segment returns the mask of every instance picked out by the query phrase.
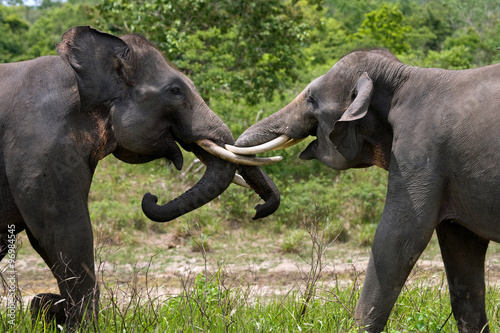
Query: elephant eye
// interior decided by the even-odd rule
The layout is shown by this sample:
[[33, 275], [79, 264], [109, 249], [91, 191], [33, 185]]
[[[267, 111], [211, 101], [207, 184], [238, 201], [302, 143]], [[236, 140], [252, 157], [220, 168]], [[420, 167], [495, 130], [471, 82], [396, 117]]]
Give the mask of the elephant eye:
[[309, 94], [307, 98], [307, 103], [309, 103], [313, 105], [314, 106], [318, 105], [317, 104], [316, 100], [315, 99], [312, 94]]
[[178, 87], [174, 87], [170, 89], [170, 93], [175, 96], [179, 96], [183, 95], [183, 94], [180, 88]]

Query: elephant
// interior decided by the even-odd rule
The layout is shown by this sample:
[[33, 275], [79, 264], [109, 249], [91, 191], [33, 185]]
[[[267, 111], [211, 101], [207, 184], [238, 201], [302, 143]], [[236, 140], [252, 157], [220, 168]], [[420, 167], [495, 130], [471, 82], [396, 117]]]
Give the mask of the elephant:
[[147, 192], [143, 199], [142, 209], [150, 219], [160, 222], [170, 221], [209, 202], [221, 194], [230, 185], [237, 169], [246, 183], [264, 199], [265, 203], [257, 206], [255, 218], [266, 217], [278, 208], [280, 200], [278, 189], [259, 166], [270, 161], [236, 155], [222, 149], [224, 144], [234, 144], [234, 139], [229, 129], [204, 101], [189, 78], [169, 64], [151, 42], [139, 35], [114, 36], [85, 26], [77, 26], [65, 32], [56, 48], [58, 54], [21, 62], [0, 65], [0, 259], [7, 255], [10, 237], [25, 230], [31, 244], [49, 267], [57, 280], [60, 294], [41, 294], [32, 305], [32, 309], [44, 309], [64, 325], [71, 328], [82, 322], [97, 322], [99, 290], [95, 275], [92, 230], [87, 201], [92, 178], [99, 160], [110, 154], [127, 163], [142, 163], [165, 157], [178, 169], [182, 168], [183, 158], [179, 145], [187, 151], [191, 151], [208, 166], [198, 183], [177, 198], [161, 206], [157, 204], [157, 197]]
[[382, 49], [354, 51], [344, 56], [325, 74], [315, 79], [287, 106], [247, 128], [233, 145], [228, 145], [226, 149], [241, 154], [256, 154], [289, 146], [309, 136], [316, 137], [300, 155], [301, 160], [317, 159], [329, 167], [339, 170], [377, 166], [389, 172], [385, 205], [374, 237], [364, 283], [354, 315], [359, 327], [369, 332], [379, 332], [383, 330], [402, 288], [417, 260], [436, 231], [448, 282], [452, 310], [460, 332], [489, 332], [485, 306], [485, 255], [489, 241], [500, 242], [500, 94], [500, 64], [465, 70], [448, 70], [436, 68], [422, 68], [405, 65], [392, 52]]

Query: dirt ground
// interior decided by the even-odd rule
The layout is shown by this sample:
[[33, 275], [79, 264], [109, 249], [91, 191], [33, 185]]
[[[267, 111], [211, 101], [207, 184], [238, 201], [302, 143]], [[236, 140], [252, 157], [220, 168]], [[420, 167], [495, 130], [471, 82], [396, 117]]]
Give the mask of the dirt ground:
[[[134, 284], [162, 289], [162, 293], [173, 295], [180, 293], [184, 282], [207, 270], [211, 274], [221, 268], [227, 278], [227, 283], [235, 283], [246, 286], [259, 295], [270, 295], [284, 293], [301, 286], [310, 270], [307, 254], [297, 255], [285, 255], [274, 248], [255, 254], [241, 253], [225, 248], [213, 250], [204, 256], [201, 252], [195, 252], [186, 245], [174, 247], [155, 253], [143, 253], [135, 257], [131, 256], [127, 245], [123, 245], [113, 250], [114, 257], [120, 257], [119, 261], [104, 255], [96, 259], [96, 265], [100, 282], [104, 280], [108, 283], [125, 286]], [[354, 249], [347, 246], [334, 244], [325, 254], [320, 285], [326, 289], [340, 283], [350, 284], [362, 282], [369, 257], [369, 248]], [[58, 293], [56, 282], [49, 269], [27, 242], [23, 242], [23, 248], [17, 259], [16, 265], [18, 286], [27, 302], [37, 293], [46, 292]], [[436, 244], [423, 253], [406, 284], [409, 284], [425, 279], [425, 283], [443, 284], [445, 280], [444, 268]], [[486, 274], [489, 285], [500, 287], [500, 244], [491, 244], [486, 263]], [[157, 239], [150, 239], [154, 243], [165, 244], [164, 235]], [[5, 277], [6, 266], [4, 262], [2, 271]]]

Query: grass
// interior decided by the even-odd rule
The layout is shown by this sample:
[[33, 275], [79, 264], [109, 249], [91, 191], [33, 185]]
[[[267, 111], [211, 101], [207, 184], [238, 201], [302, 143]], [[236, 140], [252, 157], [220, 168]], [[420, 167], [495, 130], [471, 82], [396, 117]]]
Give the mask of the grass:
[[[305, 299], [304, 294], [308, 286], [305, 272], [291, 288], [283, 289], [280, 293], [267, 295], [260, 290], [251, 273], [232, 272], [227, 266], [223, 265], [214, 270], [207, 269], [199, 273], [188, 271], [177, 276], [182, 287], [179, 293], [171, 295], [160, 282], [150, 282], [148, 267], [135, 270], [126, 281], [114, 281], [113, 276], [104, 274], [101, 284], [103, 291], [99, 322], [100, 332], [358, 332], [352, 317], [361, 286], [361, 272], [354, 272], [354, 279], [337, 275], [319, 278], [312, 290], [314, 296], [307, 300], [307, 310], [303, 311]], [[453, 319], [448, 317], [451, 312], [444, 274], [418, 272], [405, 287], [394, 309], [387, 327], [387, 332], [456, 332], [457, 328]], [[15, 331], [4, 319], [0, 323], [0, 330], [7, 332], [33, 332], [43, 330], [44, 326], [41, 321], [32, 322], [28, 311], [23, 307], [16, 311]], [[497, 301], [500, 297], [500, 291], [494, 286], [489, 286], [487, 292], [488, 315], [493, 333], [499, 324], [500, 306]], [[45, 332], [55, 332], [56, 328], [48, 326]]]
[[[260, 199], [251, 191], [233, 186], [208, 205], [167, 224], [154, 223], [146, 219], [139, 209], [143, 192], [150, 191], [166, 201], [183, 192], [201, 177], [202, 170], [182, 175], [162, 161], [141, 165], [128, 165], [106, 157], [97, 170], [90, 195], [89, 204], [94, 229], [96, 253], [101, 289], [99, 332], [357, 332], [353, 314], [363, 279], [363, 273], [377, 221], [383, 206], [387, 173], [376, 169], [352, 170], [345, 172], [334, 172], [315, 165], [318, 171], [312, 174], [300, 164], [292, 168], [280, 179], [275, 179], [283, 195], [283, 204], [275, 215], [260, 221], [251, 221], [253, 209]], [[388, 323], [387, 332], [455, 332], [457, 328], [451, 312], [443, 268], [423, 266], [415, 270], [399, 298]], [[16, 310], [15, 327], [8, 324], [6, 308], [0, 306], [0, 332], [55, 332], [54, 326], [45, 327], [41, 321], [32, 322], [24, 300]], [[19, 270], [19, 279], [28, 285], [42, 274], [49, 273], [28, 244], [25, 236], [21, 236], [25, 243], [19, 250], [19, 259], [29, 258], [28, 265]], [[500, 327], [498, 300], [500, 296], [497, 271], [492, 269], [487, 294], [487, 307], [492, 333]], [[434, 238], [421, 259], [439, 261], [437, 243]], [[500, 246], [492, 244], [490, 264], [499, 264]], [[193, 171], [199, 166], [188, 154], [185, 158], [186, 167], [193, 164]], [[29, 291], [22, 289], [24, 297]]]

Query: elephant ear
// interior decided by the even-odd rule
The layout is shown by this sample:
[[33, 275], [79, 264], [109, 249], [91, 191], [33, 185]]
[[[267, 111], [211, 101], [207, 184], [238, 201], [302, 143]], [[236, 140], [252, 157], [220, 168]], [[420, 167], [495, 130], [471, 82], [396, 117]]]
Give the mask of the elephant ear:
[[329, 136], [336, 148], [347, 160], [351, 160], [355, 158], [358, 152], [358, 136], [356, 120], [363, 118], [367, 113], [370, 103], [373, 90], [373, 83], [366, 72], [360, 76], [357, 82], [357, 95], [351, 104], [341, 117], [335, 124]]
[[131, 84], [128, 66], [130, 55], [130, 51], [128, 45], [118, 37], [98, 31], [87, 26], [80, 26], [72, 28], [63, 34], [61, 43], [56, 44], [56, 49], [59, 55], [65, 62], [69, 64], [76, 74], [80, 96], [83, 104], [96, 104], [104, 102], [114, 97], [118, 84], [123, 83]]

